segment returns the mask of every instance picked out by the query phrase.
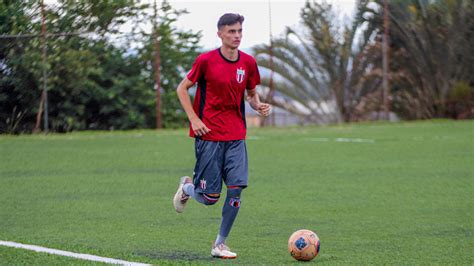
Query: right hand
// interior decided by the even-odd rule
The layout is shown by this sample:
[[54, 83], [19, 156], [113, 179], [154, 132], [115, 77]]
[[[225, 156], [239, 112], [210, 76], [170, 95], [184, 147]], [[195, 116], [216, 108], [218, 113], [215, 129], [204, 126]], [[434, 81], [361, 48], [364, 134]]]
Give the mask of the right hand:
[[196, 136], [202, 136], [210, 132], [211, 130], [198, 118], [194, 119], [196, 120], [191, 121], [191, 125], [194, 133]]

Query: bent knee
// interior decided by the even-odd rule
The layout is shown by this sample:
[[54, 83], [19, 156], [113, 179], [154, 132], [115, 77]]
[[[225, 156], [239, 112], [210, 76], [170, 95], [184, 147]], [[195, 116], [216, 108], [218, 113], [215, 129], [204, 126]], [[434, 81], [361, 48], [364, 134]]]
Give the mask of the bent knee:
[[239, 186], [229, 186], [227, 192], [227, 196], [230, 197], [240, 197], [241, 193], [242, 193], [243, 187]]
[[220, 197], [220, 194], [216, 193], [217, 194], [203, 194], [204, 202], [205, 205], [213, 205], [217, 203]]

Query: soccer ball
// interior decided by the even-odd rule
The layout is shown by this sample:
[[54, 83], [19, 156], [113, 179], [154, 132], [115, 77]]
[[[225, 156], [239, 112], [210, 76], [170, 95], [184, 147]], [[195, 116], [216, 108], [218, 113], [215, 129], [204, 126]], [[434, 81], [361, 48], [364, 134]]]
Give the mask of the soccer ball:
[[302, 229], [295, 232], [290, 236], [288, 243], [288, 249], [292, 257], [300, 261], [309, 261], [313, 259], [318, 255], [320, 247], [320, 241], [317, 235], [313, 232], [309, 230]]

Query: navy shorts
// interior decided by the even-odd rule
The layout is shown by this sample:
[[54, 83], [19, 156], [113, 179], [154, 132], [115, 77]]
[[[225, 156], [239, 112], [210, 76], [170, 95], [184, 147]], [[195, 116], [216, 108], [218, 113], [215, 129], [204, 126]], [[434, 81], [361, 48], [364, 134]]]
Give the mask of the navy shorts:
[[228, 186], [238, 186], [246, 188], [248, 180], [248, 164], [246, 144], [244, 140], [228, 141], [208, 141], [196, 138], [195, 145], [196, 163], [193, 176], [195, 191], [199, 193], [216, 194], [221, 192], [223, 181]]

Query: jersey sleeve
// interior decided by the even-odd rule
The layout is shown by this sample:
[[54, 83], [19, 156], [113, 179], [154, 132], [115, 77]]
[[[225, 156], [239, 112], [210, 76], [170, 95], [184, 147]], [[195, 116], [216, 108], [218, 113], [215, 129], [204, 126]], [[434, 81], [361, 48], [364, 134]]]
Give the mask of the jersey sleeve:
[[249, 76], [247, 82], [247, 89], [249, 90], [253, 89], [258, 85], [260, 84], [260, 76], [257, 64], [255, 60], [252, 60], [251, 64], [250, 62], [251, 68], [250, 66]]
[[201, 55], [195, 59], [195, 60], [193, 64], [192, 69], [188, 72], [187, 77], [188, 79], [194, 83], [195, 83], [204, 75], [205, 71], [206, 64], [203, 56]]

